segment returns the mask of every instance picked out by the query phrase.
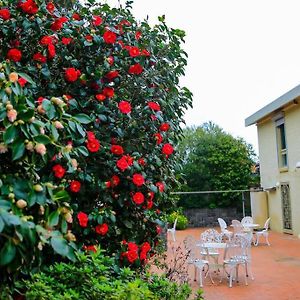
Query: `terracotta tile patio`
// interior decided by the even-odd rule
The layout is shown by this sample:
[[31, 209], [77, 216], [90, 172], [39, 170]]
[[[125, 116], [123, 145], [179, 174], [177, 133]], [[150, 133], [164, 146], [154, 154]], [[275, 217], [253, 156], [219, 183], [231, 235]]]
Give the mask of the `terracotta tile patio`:
[[[243, 270], [240, 271], [240, 283], [234, 283], [232, 288], [228, 288], [228, 282], [225, 278], [221, 284], [216, 277], [215, 284], [212, 284], [208, 276], [204, 281], [204, 298], [207, 300], [251, 300], [255, 299], [270, 300], [295, 300], [300, 299], [300, 239], [291, 235], [281, 234], [270, 231], [269, 238], [271, 245], [270, 247], [265, 244], [263, 238], [259, 241], [263, 242], [256, 247], [252, 246], [252, 269], [255, 280], [248, 279], [249, 286], [246, 286], [242, 274]], [[206, 228], [194, 228], [181, 231], [176, 231], [176, 243], [180, 244], [186, 236], [191, 235], [198, 239], [201, 233]], [[199, 287], [198, 282], [191, 282], [192, 288], [196, 291]], [[193, 278], [193, 268], [190, 268], [190, 277]]]

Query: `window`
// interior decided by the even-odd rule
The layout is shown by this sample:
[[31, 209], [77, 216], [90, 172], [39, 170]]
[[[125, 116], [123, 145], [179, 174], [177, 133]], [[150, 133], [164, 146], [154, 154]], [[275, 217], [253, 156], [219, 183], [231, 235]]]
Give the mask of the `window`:
[[286, 139], [285, 128], [284, 119], [282, 118], [276, 121], [277, 146], [278, 156], [278, 160], [279, 168], [284, 168], [288, 167], [287, 154], [287, 148]]

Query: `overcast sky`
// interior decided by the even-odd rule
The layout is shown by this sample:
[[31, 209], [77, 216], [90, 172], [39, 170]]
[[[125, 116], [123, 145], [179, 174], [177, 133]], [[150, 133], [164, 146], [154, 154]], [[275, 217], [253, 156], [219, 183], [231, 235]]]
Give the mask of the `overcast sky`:
[[[185, 119], [188, 125], [199, 125], [210, 120], [219, 125], [226, 131], [236, 136], [242, 137], [258, 151], [256, 129], [255, 125], [245, 128], [244, 119], [300, 83], [300, 0], [188, 0], [184, 1], [174, 0], [135, 0], [133, 7], [134, 15], [139, 19], [144, 19], [148, 14], [152, 23], [156, 23], [157, 16], [165, 14], [167, 23], [170, 27], [184, 29], [187, 33], [185, 48], [189, 56], [186, 75], [181, 82], [194, 93], [194, 107], [186, 113]], [[108, 0], [110, 4], [117, 5], [118, 0]]]

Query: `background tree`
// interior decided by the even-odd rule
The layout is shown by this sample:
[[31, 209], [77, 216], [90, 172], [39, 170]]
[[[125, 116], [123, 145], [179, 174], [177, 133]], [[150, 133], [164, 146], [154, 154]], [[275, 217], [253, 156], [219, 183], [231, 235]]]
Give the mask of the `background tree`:
[[[248, 189], [253, 182], [252, 169], [256, 157], [251, 145], [246, 143], [243, 139], [234, 137], [212, 122], [208, 122], [201, 126], [188, 128], [184, 130], [184, 137], [178, 147], [183, 159], [183, 169], [182, 171], [186, 178], [186, 184], [184, 189], [188, 191], [212, 191]], [[236, 206], [240, 199], [240, 194], [228, 193], [220, 194], [200, 194], [192, 196], [181, 195], [180, 205], [187, 207], [221, 207]]]

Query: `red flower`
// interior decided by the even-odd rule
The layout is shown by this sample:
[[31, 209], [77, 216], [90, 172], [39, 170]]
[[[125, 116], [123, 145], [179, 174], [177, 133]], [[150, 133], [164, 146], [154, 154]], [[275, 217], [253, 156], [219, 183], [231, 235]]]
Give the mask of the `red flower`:
[[149, 198], [148, 200], [151, 201], [153, 200], [155, 195], [153, 191], [149, 191], [147, 195]]
[[134, 74], [138, 75], [142, 73], [143, 72], [143, 68], [138, 62], [137, 64], [131, 65], [128, 71], [129, 74]]
[[95, 140], [96, 138], [94, 133], [90, 131], [85, 132], [87, 133], [87, 139], [90, 140]]
[[107, 224], [105, 223], [101, 224], [98, 224], [95, 228], [96, 233], [103, 236], [107, 234], [105, 233], [107, 233], [109, 228]]
[[144, 201], [144, 195], [140, 192], [136, 192], [132, 197], [133, 201], [138, 205], [142, 204]]
[[119, 185], [120, 181], [120, 179], [117, 175], [113, 175], [111, 179], [112, 186], [114, 187]]
[[108, 63], [111, 65], [113, 65], [114, 61], [114, 57], [113, 56], [109, 56], [107, 59]]
[[100, 101], [100, 102], [105, 100], [106, 98], [107, 97], [103, 94], [96, 94], [95, 96], [98, 101]]
[[116, 70], [108, 72], [105, 76], [107, 79], [112, 80], [117, 77], [119, 76], [119, 72]]
[[161, 134], [160, 133], [156, 133], [153, 135], [156, 140], [157, 145], [161, 144], [163, 140], [163, 138]]
[[147, 252], [143, 251], [141, 251], [140, 254], [140, 260], [142, 261], [147, 259]]
[[93, 24], [94, 26], [98, 26], [102, 24], [102, 18], [99, 16], [95, 15], [94, 17], [93, 15]]
[[1, 19], [6, 20], [10, 19], [10, 11], [7, 9], [0, 9], [0, 18], [3, 18]]
[[48, 47], [48, 55], [49, 59], [53, 59], [55, 57], [56, 53], [55, 46], [53, 44], [49, 44]]
[[131, 109], [131, 104], [127, 101], [121, 101], [118, 106], [118, 107], [121, 112], [122, 113], [126, 114], [130, 113], [132, 108]]
[[7, 54], [7, 58], [15, 62], [19, 62], [21, 60], [22, 56], [22, 55], [21, 51], [15, 48], [11, 49], [10, 49]]
[[162, 148], [162, 153], [163, 153], [168, 156], [172, 154], [174, 150], [173, 146], [171, 144], [167, 143], [168, 144], [164, 144]]
[[145, 49], [144, 48], [141, 52], [141, 55], [146, 56], [150, 56], [150, 53]]
[[122, 155], [124, 152], [124, 150], [122, 146], [118, 145], [112, 145], [110, 150], [111, 150], [112, 153], [116, 155]]
[[81, 20], [81, 17], [78, 15], [80, 14], [74, 13], [72, 16], [73, 19], [79, 21]]
[[136, 243], [132, 242], [128, 242], [127, 247], [128, 245], [128, 250], [131, 251], [138, 251], [138, 245], [137, 247]]
[[90, 35], [86, 35], [85, 38], [88, 42], [92, 42], [93, 40], [93, 36]]
[[169, 130], [170, 129], [170, 125], [167, 123], [162, 123], [159, 129], [160, 131], [164, 131], [165, 132]]
[[55, 9], [55, 8], [54, 4], [51, 2], [49, 2], [46, 7], [46, 8], [51, 15], [54, 11]]
[[83, 246], [83, 249], [87, 251], [91, 251], [96, 253], [97, 251], [96, 246], [94, 245], [90, 245], [88, 246]]
[[129, 166], [126, 156], [122, 156], [117, 162], [117, 166], [123, 173]]
[[86, 144], [87, 144], [87, 147], [89, 151], [95, 153], [93, 152], [97, 152], [100, 148], [100, 142], [96, 139], [91, 139], [93, 140], [88, 140]]
[[149, 243], [150, 242], [145, 242], [141, 245], [140, 249], [141, 247], [141, 251], [145, 251], [146, 253], [150, 251], [151, 247]]
[[18, 79], [18, 83], [22, 86], [20, 87], [24, 87], [27, 82], [27, 80], [21, 77]]
[[42, 104], [42, 102], [46, 99], [43, 97], [39, 97], [37, 100], [38, 104]]
[[140, 31], [138, 31], [135, 33], [135, 37], [138, 41], [139, 40], [142, 34]]
[[62, 178], [65, 175], [66, 169], [65, 169], [59, 164], [57, 164], [53, 166], [52, 169], [54, 172], [54, 176], [58, 178]]
[[75, 193], [78, 193], [79, 192], [81, 187], [81, 183], [79, 181], [75, 180], [73, 180], [72, 182], [71, 180], [70, 186], [70, 190]]
[[139, 158], [138, 161], [139, 165], [144, 166], [146, 165], [146, 163], [144, 159], [145, 158]]
[[20, 2], [19, 6], [23, 11], [24, 12], [28, 14], [35, 14], [37, 13], [39, 9], [36, 3], [32, 0], [28, 0], [24, 2]]
[[114, 32], [110, 31], [106, 31], [103, 35], [103, 37], [104, 41], [108, 44], [112, 44], [116, 42], [117, 35]]
[[81, 74], [82, 73], [78, 70], [74, 68], [67, 68], [65, 71], [65, 77], [66, 81], [70, 82], [74, 82], [78, 79]]
[[47, 45], [52, 44], [53, 42], [53, 37], [51, 36], [43, 36], [40, 40], [40, 44], [44, 46]]
[[64, 17], [59, 17], [61, 18], [56, 19], [52, 24], [50, 28], [52, 29], [50, 30], [56, 31], [60, 30], [62, 27], [64, 23], [68, 21], [68, 18]]
[[157, 225], [156, 228], [156, 233], [159, 234], [162, 232], [162, 228], [161, 227]]
[[154, 203], [152, 202], [154, 201], [148, 200], [147, 201], [147, 209], [150, 210], [153, 206]]
[[136, 57], [140, 55], [140, 51], [138, 47], [132, 46], [128, 48], [129, 52], [129, 55], [132, 57]]
[[105, 87], [102, 92], [106, 97], [111, 98], [114, 96], [114, 89], [109, 87]]
[[127, 251], [126, 254], [127, 259], [131, 264], [135, 262], [139, 257], [137, 251], [135, 251], [129, 250], [131, 251]]
[[142, 186], [145, 182], [144, 177], [140, 174], [134, 173], [136, 174], [133, 174], [132, 180], [133, 182], [136, 186]]
[[41, 63], [46, 63], [47, 59], [45, 56], [38, 52], [39, 53], [35, 53], [33, 56], [33, 60], [37, 61]]
[[160, 111], [161, 109], [159, 104], [155, 102], [150, 101], [149, 103], [148, 101], [148, 107], [155, 111]]
[[62, 44], [66, 45], [70, 44], [73, 40], [72, 38], [62, 37], [62, 41], [61, 39], [62, 43]]
[[158, 182], [155, 184], [160, 192], [163, 192], [165, 187], [163, 182]]
[[79, 212], [77, 215], [77, 218], [79, 222], [79, 225], [82, 227], [87, 227], [88, 221], [88, 216], [87, 214], [83, 212]]

